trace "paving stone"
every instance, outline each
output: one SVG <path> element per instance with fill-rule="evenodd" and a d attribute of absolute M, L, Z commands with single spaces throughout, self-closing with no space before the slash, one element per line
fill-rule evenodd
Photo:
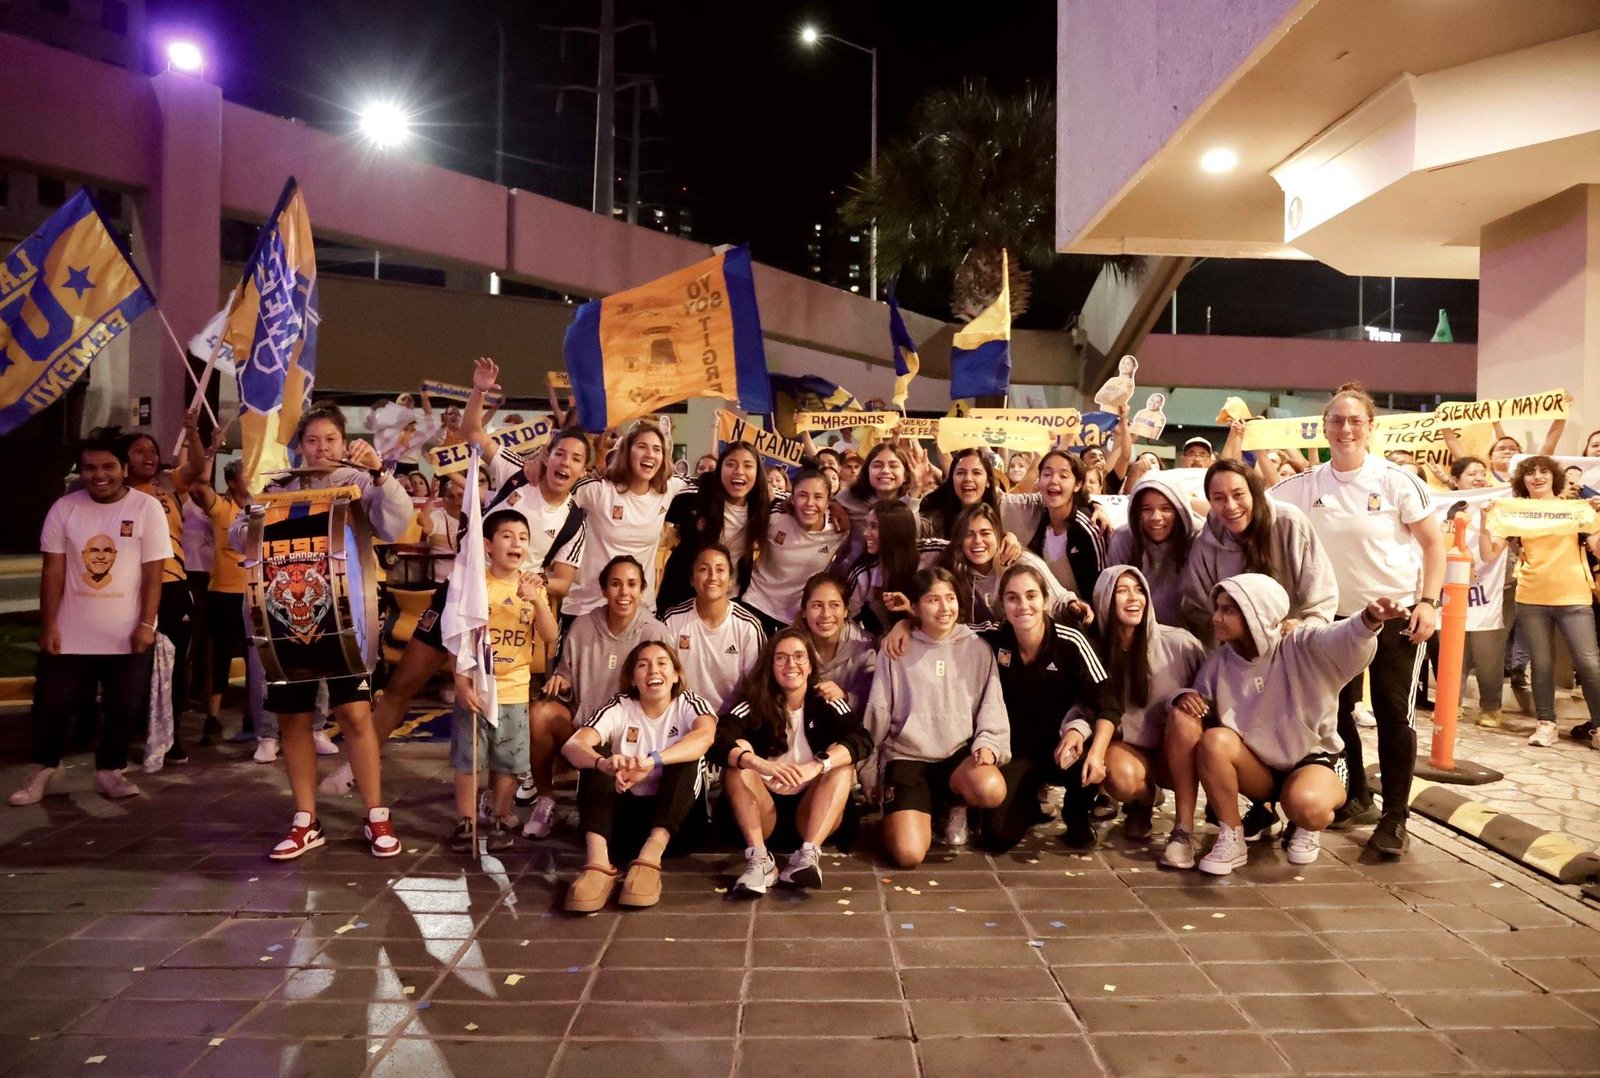
<path fill-rule="evenodd" d="M 602 969 L 596 974 L 590 996 L 593 1000 L 679 1002 L 688 1001 L 738 1000 L 743 979 L 743 971 L 695 968 L 669 970 L 655 969 Z"/>
<path fill-rule="evenodd" d="M 1220 989 L 1205 974 L 1199 966 L 1191 964 L 1152 964 L 1129 966 L 1052 966 L 1052 971 L 1069 998 L 1075 1002 L 1080 999 L 1220 995 Z"/>
<path fill-rule="evenodd" d="M 473 1078 L 525 1078 L 546 1073 L 561 1044 L 558 1040 L 501 1039 L 489 1040 L 452 1039 L 441 1037 L 432 1039 L 401 1038 L 385 1051 L 373 1067 L 372 1078 L 435 1078 L 440 1075 L 469 1075 Z M 318 1060 L 300 1074 L 357 1074 L 366 1061 L 359 1060 L 341 1070 Z M 248 1073 L 276 1073 L 264 1066 L 261 1070 L 242 1069 L 216 1072 L 231 1078 Z M 328 1053 L 342 1046 L 311 1042 L 305 1048 Z M 224 1048 L 228 1048 L 239 1042 L 230 1041 Z"/>
<path fill-rule="evenodd" d="M 1179 942 L 1190 957 L 1199 962 L 1233 962 L 1264 963 L 1307 961 L 1327 961 L 1338 957 L 1326 944 L 1310 934 L 1289 935 L 1211 934 L 1185 933 Z"/>
<path fill-rule="evenodd" d="M 1504 958 L 1535 958 L 1600 956 L 1600 933 L 1575 925 L 1566 927 L 1530 928 L 1514 932 L 1464 933 L 1461 938 L 1493 956 Z"/>
<path fill-rule="evenodd" d="M 1072 1007 L 1065 1003 L 1046 1000 L 993 1000 L 978 1008 L 966 1000 L 914 1000 L 910 1003 L 911 1019 L 918 1038 L 990 1036 L 1033 1036 L 1081 1033 L 1083 1028 Z"/>
<path fill-rule="evenodd" d="M 1220 998 L 1189 998 L 1185 999 L 1082 999 L 1075 1001 L 1075 1009 L 1090 1034 L 1145 1032 L 1159 1029 L 1174 1033 L 1195 1032 L 1222 1032 L 1249 1029 L 1249 1021 L 1230 1001 Z"/>
<path fill-rule="evenodd" d="M 1299 1069 L 1322 1074 L 1441 1074 L 1458 1072 L 1464 1064 L 1456 1047 L 1429 1032 L 1406 1030 L 1364 1030 L 1358 1035 L 1335 1033 L 1275 1033 L 1272 1039 Z"/>
<path fill-rule="evenodd" d="M 1382 959 L 1402 955 L 1415 960 L 1482 957 L 1478 951 L 1461 937 L 1446 933 L 1413 930 L 1393 932 L 1331 932 L 1315 937 L 1319 942 L 1342 959 L 1369 958 Z"/>
<path fill-rule="evenodd" d="M 1482 1070 L 1492 1073 L 1543 1072 L 1595 1074 L 1595 1060 L 1600 1059 L 1600 1029 L 1501 1029 L 1450 1031 L 1443 1035 Z"/>
<path fill-rule="evenodd" d="M 819 970 L 755 969 L 749 975 L 747 1000 L 900 1000 L 902 996 L 899 980 L 893 970 L 867 969 L 833 969 Z M 734 995 L 726 998 L 738 998 L 737 986 Z"/>
<path fill-rule="evenodd" d="M 1419 1024 L 1416 1019 L 1385 996 L 1347 994 L 1319 996 L 1262 995 L 1238 997 L 1238 1005 L 1259 1028 L 1270 1031 L 1350 1030 L 1360 1032 L 1385 1028 L 1416 1028 Z"/>
<path fill-rule="evenodd" d="M 915 1049 L 908 1041 L 855 1041 L 846 1046 L 819 1042 L 816 1035 L 795 1040 L 767 1039 L 752 1040 L 744 1045 L 736 1074 L 758 1078 L 778 1074 L 791 1078 L 834 1078 L 843 1067 L 871 1074 L 876 1078 L 919 1078 Z"/>
<path fill-rule="evenodd" d="M 1595 1019 L 1570 1006 L 1560 996 L 1524 994 L 1468 995 L 1449 993 L 1425 995 L 1397 995 L 1393 999 L 1432 1029 L 1481 1029 L 1553 1027 L 1589 1028 L 1596 1024 Z"/>
<path fill-rule="evenodd" d="M 1104 1072 L 1083 1037 L 1041 1037 L 976 1036 L 924 1040 L 915 1045 L 924 1078 L 993 1078 L 997 1075 L 1016 1075 L 1049 1072 L 1079 1076 L 1097 1075 Z"/>
<path fill-rule="evenodd" d="M 1345 993 L 1366 994 L 1372 992 L 1372 985 L 1351 966 L 1339 961 L 1321 962 L 1278 962 L 1254 964 L 1238 963 L 1203 963 L 1202 970 L 1226 993 L 1238 996 L 1270 994 L 1305 995 L 1325 995 Z"/>
<path fill-rule="evenodd" d="M 906 999 L 953 999 L 977 1001 L 1027 999 L 1058 1000 L 1062 998 L 1061 989 L 1043 966 L 1036 963 L 1035 968 L 962 968 L 958 970 L 930 968 L 901 970 L 901 978 Z"/>
<path fill-rule="evenodd" d="M 1512 992 L 1528 992 L 1538 990 L 1532 983 L 1504 965 L 1489 959 L 1441 959 L 1425 962 L 1396 959 L 1391 961 L 1359 960 L 1352 963 L 1357 970 L 1380 989 L 1391 993 L 1434 991 L 1462 992 L 1467 991 Z"/>
<path fill-rule="evenodd" d="M 18 1061 L 19 1072 L 40 1075 L 58 1075 L 92 1073 L 97 1078 L 113 1075 L 131 1078 L 181 1074 L 210 1049 L 208 1039 L 196 1037 L 135 1037 L 124 1034 L 117 1036 L 65 1036 L 46 1038 L 34 1043 L 25 1058 Z M 92 1057 L 104 1057 L 94 1064 L 88 1063 Z"/>
<path fill-rule="evenodd" d="M 894 951 L 888 939 L 758 939 L 752 942 L 751 962 L 755 968 L 831 968 L 848 966 L 863 967 L 891 967 L 894 962 Z"/>
<path fill-rule="evenodd" d="M 1241 1033 L 1183 1034 L 1124 1034 L 1091 1036 L 1091 1041 L 1110 1073 L 1132 1075 L 1172 1075 L 1215 1074 L 1246 1075 L 1291 1073 L 1291 1068 L 1270 1041 L 1260 1035 Z"/>
<path fill-rule="evenodd" d="M 909 1038 L 911 1032 L 905 1005 L 899 1002 L 856 1001 L 844 1002 L 777 1001 L 752 1001 L 744 1004 L 742 1010 L 742 1029 L 744 1037 L 815 1037 L 818 1030 L 826 1030 L 828 1038 Z M 992 1017 L 998 1020 L 1001 1015 L 990 1013 L 1002 1006 L 1036 1006 L 1032 1004 L 1007 1004 L 986 1006 L 984 1013 L 986 1023 Z M 960 1015 L 970 1015 L 972 1009 L 964 1004 L 959 1007 Z M 918 1004 L 912 1008 L 946 1006 L 938 1003 Z M 919 1022 L 919 1036 L 939 1035 L 934 1032 L 922 1032 Z"/>
<path fill-rule="evenodd" d="M 648 1074 L 653 1078 L 701 1078 L 707 1075 L 730 1073 L 735 1043 L 731 1040 L 676 1040 L 671 1042 L 629 1041 L 569 1041 L 551 1070 L 552 1078 L 611 1078 L 624 1073 Z"/>

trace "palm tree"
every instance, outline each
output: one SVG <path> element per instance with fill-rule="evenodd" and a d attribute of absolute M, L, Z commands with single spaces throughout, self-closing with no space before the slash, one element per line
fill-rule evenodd
<path fill-rule="evenodd" d="M 880 152 L 876 177 L 862 174 L 841 212 L 852 227 L 878 226 L 878 273 L 887 278 L 908 272 L 924 279 L 941 270 L 955 274 L 950 303 L 954 318 L 964 323 L 977 315 L 999 293 L 1002 249 L 1008 250 L 1012 315 L 1028 310 L 1032 276 L 1023 265 L 1047 266 L 1059 257 L 1054 250 L 1054 159 L 1056 134 L 1053 101 L 1048 91 L 1033 85 L 1012 96 L 996 95 L 981 81 L 970 81 L 953 90 L 931 92 L 914 107 L 910 134 Z"/>

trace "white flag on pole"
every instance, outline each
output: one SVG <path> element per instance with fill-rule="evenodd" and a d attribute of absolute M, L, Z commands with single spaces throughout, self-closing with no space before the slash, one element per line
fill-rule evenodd
<path fill-rule="evenodd" d="M 216 349 L 215 369 L 231 376 L 237 373 L 232 349 L 222 340 L 229 308 L 225 306 L 208 322 L 204 328 L 189 341 L 188 350 L 197 357 L 210 357 Z"/>
<path fill-rule="evenodd" d="M 473 495 L 463 499 L 468 511 L 460 549 L 451 572 L 440 632 L 445 647 L 456 659 L 456 673 L 469 676 L 484 708 L 484 716 L 492 727 L 498 726 L 496 684 L 488 631 L 489 611 L 486 558 L 482 533 L 482 508 L 476 495 L 481 457 L 480 447 L 473 445 L 464 488 Z"/>

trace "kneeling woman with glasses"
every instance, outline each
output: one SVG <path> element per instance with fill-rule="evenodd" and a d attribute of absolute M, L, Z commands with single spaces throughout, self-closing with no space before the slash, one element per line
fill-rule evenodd
<path fill-rule="evenodd" d="M 578 803 L 587 861 L 570 889 L 565 908 L 570 912 L 594 912 L 605 906 L 619 874 L 611 859 L 610 842 L 620 835 L 648 832 L 623 881 L 618 905 L 640 908 L 656 905 L 661 895 L 660 863 L 671 839 L 689 816 L 704 788 L 703 759 L 715 736 L 716 718 L 710 705 L 684 688 L 681 668 L 673 650 L 664 644 L 650 640 L 634 646 L 622 667 L 620 692 L 570 737 L 562 752 L 579 773 Z"/>
<path fill-rule="evenodd" d="M 820 662 L 801 629 L 784 629 L 767 642 L 751 670 L 741 697 L 719 722 L 711 759 L 726 763 L 725 792 L 746 845 L 746 869 L 733 886 L 736 893 L 763 895 L 776 880 L 799 887 L 821 887 L 820 846 L 841 823 L 853 783 L 855 766 L 871 752 L 871 741 L 846 697 L 829 701 L 818 691 Z M 781 819 L 802 841 L 780 874 L 766 845 Z"/>

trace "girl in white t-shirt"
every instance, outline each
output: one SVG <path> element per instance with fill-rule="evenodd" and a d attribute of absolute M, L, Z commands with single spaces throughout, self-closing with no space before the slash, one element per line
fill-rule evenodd
<path fill-rule="evenodd" d="M 700 550 L 717 543 L 730 551 L 735 569 L 731 597 L 740 597 L 750 580 L 753 567 L 764 554 L 771 500 L 767 480 L 755 449 L 744 441 L 727 445 L 720 454 L 715 473 L 699 478 L 696 485 L 673 498 L 665 518 L 680 538 L 663 568 L 655 610 L 664 621 L 667 610 L 693 599 L 692 567 Z"/>
<path fill-rule="evenodd" d="M 1507 541 L 1493 536 L 1485 525 L 1491 502 L 1486 501 L 1462 509 L 1468 520 L 1466 546 L 1473 556 L 1474 572 L 1469 597 L 1466 643 L 1462 672 L 1463 695 L 1468 675 L 1475 671 L 1479 689 L 1479 726 L 1500 727 L 1504 684 L 1504 666 L 1506 646 L 1514 619 L 1515 577 L 1507 573 L 1509 557 Z M 1451 475 L 1454 488 L 1463 491 L 1483 490 L 1489 486 L 1489 472 L 1485 461 L 1468 455 L 1452 462 Z M 1452 515 L 1447 514 L 1441 519 L 1447 543 L 1452 533 Z"/>
<path fill-rule="evenodd" d="M 817 471 L 805 470 L 794 480 L 791 497 L 772 513 L 762 556 L 755 566 L 742 600 L 762 619 L 769 634 L 794 622 L 800 611 L 802 590 L 810 577 L 825 570 L 848 537 L 830 523 L 830 492 L 827 478 Z"/>
<path fill-rule="evenodd" d="M 619 874 L 611 859 L 611 841 L 617 832 L 649 831 L 622 882 L 619 905 L 640 908 L 656 905 L 661 895 L 660 863 L 670 840 L 687 819 L 702 790 L 703 758 L 715 739 L 716 717 L 709 703 L 684 689 L 682 671 L 673 649 L 655 640 L 637 644 L 624 661 L 618 694 L 570 737 L 562 753 L 580 773 L 578 794 L 580 821 L 585 836 L 586 862 L 569 891 L 565 907 L 570 912 L 589 913 L 604 908 Z"/>
<path fill-rule="evenodd" d="M 581 480 L 572 490 L 573 503 L 585 511 L 587 535 L 583 559 L 575 584 L 562 605 L 563 628 L 577 616 L 605 604 L 598 570 L 620 554 L 634 557 L 645 569 L 644 608 L 654 610 L 659 552 L 671 500 L 690 487 L 689 481 L 672 473 L 669 461 L 669 446 L 660 428 L 647 419 L 638 420 L 625 430 L 602 477 Z"/>

